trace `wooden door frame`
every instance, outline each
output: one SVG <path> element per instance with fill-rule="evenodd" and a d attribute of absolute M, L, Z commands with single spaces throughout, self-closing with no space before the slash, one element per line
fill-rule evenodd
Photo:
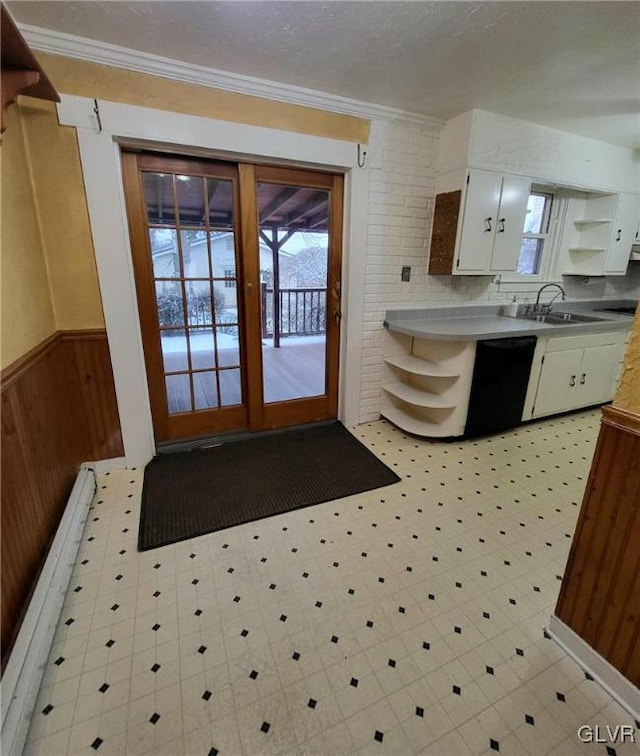
<path fill-rule="evenodd" d="M 141 331 L 147 371 L 147 380 L 156 442 L 179 441 L 236 430 L 258 431 L 337 418 L 339 370 L 343 212 L 343 174 L 252 163 L 234 163 L 174 154 L 161 154 L 123 149 L 122 154 L 123 183 L 127 208 Z M 240 341 L 241 387 L 242 405 L 169 413 L 163 355 L 159 340 L 160 326 L 156 304 L 155 273 L 153 268 L 142 176 L 144 172 L 205 177 L 216 176 L 232 183 L 233 196 L 238 318 Z M 259 234 L 257 191 L 259 183 L 326 190 L 330 197 L 327 249 L 328 258 L 325 342 L 325 393 L 319 396 L 294 398 L 285 401 L 264 403 Z M 192 371 L 190 353 L 187 349 L 188 375 Z M 189 328 L 185 309 L 183 327 L 188 333 Z M 184 279 L 182 256 L 179 282 Z M 173 202 L 177 203 L 175 183 Z M 193 382 L 190 376 L 193 407 Z"/>
<path fill-rule="evenodd" d="M 125 453 L 124 462 L 129 466 L 144 465 L 154 456 L 155 450 L 128 233 L 128 224 L 123 198 L 120 152 L 120 145 L 242 160 L 248 155 L 262 160 L 345 171 L 345 247 L 348 251 L 343 260 L 343 323 L 341 337 L 341 366 L 338 417 L 347 425 L 357 425 L 360 400 L 362 343 L 367 235 L 367 208 L 369 188 L 369 162 L 359 168 L 357 146 L 354 142 L 177 113 L 164 110 L 99 100 L 102 130 L 96 127 L 94 98 L 62 95 L 58 111 L 60 124 L 76 129 L 106 327 L 108 336 Z"/>

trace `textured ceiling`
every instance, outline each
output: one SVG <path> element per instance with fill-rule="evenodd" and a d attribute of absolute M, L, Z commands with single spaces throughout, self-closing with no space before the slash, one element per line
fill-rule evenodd
<path fill-rule="evenodd" d="M 446 119 L 474 107 L 528 120 L 623 145 L 640 147 L 640 2 L 417 2 L 270 2 L 65 2 L 36 2 L 21 0 L 6 3 L 19 22 L 72 34 L 191 63 L 303 87 Z"/>

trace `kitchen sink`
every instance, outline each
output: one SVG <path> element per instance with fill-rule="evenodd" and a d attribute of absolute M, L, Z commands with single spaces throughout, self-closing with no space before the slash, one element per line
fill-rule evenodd
<path fill-rule="evenodd" d="M 553 325 L 561 325 L 596 322 L 601 322 L 607 320 L 604 318 L 578 313 L 562 312 L 551 312 L 543 314 L 530 314 L 517 316 L 520 318 L 542 323 L 547 323 Z"/>

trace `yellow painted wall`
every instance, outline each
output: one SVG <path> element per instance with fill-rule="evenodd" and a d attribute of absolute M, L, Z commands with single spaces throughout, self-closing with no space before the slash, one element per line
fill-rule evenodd
<path fill-rule="evenodd" d="M 615 406 L 633 413 L 640 415 L 640 309 L 635 318 L 625 358 L 622 376 L 613 402 Z"/>
<path fill-rule="evenodd" d="M 333 113 L 313 108 L 277 102 L 262 98 L 174 81 L 164 78 L 39 52 L 37 57 L 58 91 L 69 94 L 132 104 L 182 113 L 356 142 L 368 143 L 370 124 L 369 119 Z"/>
<path fill-rule="evenodd" d="M 3 134 L 0 149 L 0 163 L 1 193 L 0 204 L 1 220 L 0 243 L 0 367 L 5 368 L 56 331 L 56 326 L 38 217 L 24 138 L 23 115 L 19 106 L 14 105 L 5 110 L 6 130 Z"/>
<path fill-rule="evenodd" d="M 21 104 L 34 184 L 34 190 L 41 223 L 43 242 L 47 259 L 57 327 L 61 330 L 104 327 L 104 320 L 76 134 L 75 128 L 59 126 L 54 103 L 22 97 Z"/>

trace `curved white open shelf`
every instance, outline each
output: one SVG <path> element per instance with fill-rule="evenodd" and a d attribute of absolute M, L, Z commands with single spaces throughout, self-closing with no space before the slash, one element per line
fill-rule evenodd
<path fill-rule="evenodd" d="M 460 373 L 446 368 L 435 362 L 427 360 L 411 355 L 398 355 L 385 358 L 385 362 L 388 364 L 412 374 L 431 377 L 458 378 Z"/>
<path fill-rule="evenodd" d="M 431 422 L 423 417 L 414 416 L 410 412 L 394 406 L 387 406 L 381 410 L 382 416 L 404 430 L 415 435 L 433 437 L 448 437 L 452 435 L 451 429 L 448 424 L 440 422 Z"/>
<path fill-rule="evenodd" d="M 443 399 L 440 395 L 430 393 L 407 384 L 399 382 L 383 386 L 383 389 L 393 396 L 409 404 L 419 407 L 437 409 L 454 408 L 457 402 Z"/>
<path fill-rule="evenodd" d="M 449 438 L 463 436 L 475 355 L 475 342 L 451 341 L 408 336 L 388 329 L 385 338 L 382 390 L 380 400 L 380 414 L 403 430 L 419 436 Z"/>

